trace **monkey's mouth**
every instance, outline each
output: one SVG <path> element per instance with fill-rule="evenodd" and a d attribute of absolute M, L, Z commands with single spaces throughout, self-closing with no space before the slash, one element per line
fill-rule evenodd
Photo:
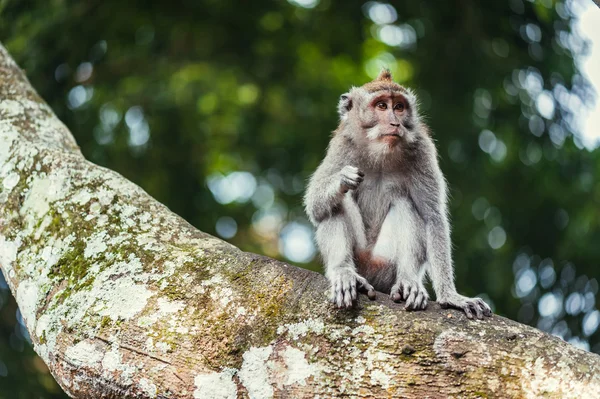
<path fill-rule="evenodd" d="M 379 137 L 391 137 L 400 138 L 402 137 L 402 133 L 401 132 L 397 132 L 395 133 L 391 133 L 383 134 Z"/>

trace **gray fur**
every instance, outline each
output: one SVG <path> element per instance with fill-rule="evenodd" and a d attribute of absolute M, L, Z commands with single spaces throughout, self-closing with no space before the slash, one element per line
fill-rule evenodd
<path fill-rule="evenodd" d="M 377 140 L 380 127 L 370 102 L 378 93 L 368 93 L 361 88 L 353 88 L 350 92 L 343 95 L 338 106 L 341 121 L 329 144 L 325 158 L 311 177 L 305 196 L 305 208 L 309 218 L 316 228 L 316 240 L 325 265 L 325 273 L 331 284 L 331 300 L 339 307 L 351 307 L 358 287 L 371 292 L 374 288 L 390 294 L 393 300 L 406 300 L 406 309 L 423 309 L 427 306 L 428 295 L 423 283 L 427 271 L 430 277 L 438 300 L 443 306 L 460 308 L 471 318 L 492 315 L 489 306 L 479 298 L 468 298 L 457 294 L 454 282 L 448 215 L 446 182 L 439 167 L 435 145 L 418 113 L 416 97 L 412 91 L 402 93 L 409 105 L 401 121 L 403 127 L 399 145 L 389 146 Z M 357 261 L 359 252 L 372 255 L 367 265 Z"/>

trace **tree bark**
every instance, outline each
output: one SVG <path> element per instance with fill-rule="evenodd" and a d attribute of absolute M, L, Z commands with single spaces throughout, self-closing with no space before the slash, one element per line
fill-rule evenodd
<path fill-rule="evenodd" d="M 498 316 L 482 321 L 471 321 L 458 311 L 440 309 L 434 302 L 424 312 L 407 312 L 380 293 L 374 303 L 361 297 L 356 310 L 335 310 L 327 302 L 327 282 L 322 275 L 240 250 L 194 228 L 122 176 L 84 160 L 71 134 L 33 89 L 4 48 L 0 44 L 0 266 L 20 308 L 35 348 L 63 389 L 73 398 L 294 398 L 365 397 L 422 398 L 469 397 L 528 398 L 551 397 L 570 398 L 593 397 L 600 393 L 600 357 L 576 348 L 552 336 Z"/>

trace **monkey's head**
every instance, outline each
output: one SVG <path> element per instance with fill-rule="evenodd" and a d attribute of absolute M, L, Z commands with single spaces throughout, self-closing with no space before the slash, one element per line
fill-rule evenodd
<path fill-rule="evenodd" d="M 417 108 L 417 99 L 413 92 L 394 82 L 389 70 L 384 69 L 376 79 L 360 87 L 353 87 L 349 92 L 342 95 L 338 105 L 338 110 L 341 121 L 338 131 L 350 136 L 360 145 L 366 145 L 374 155 L 398 153 L 406 146 L 415 142 L 422 130 Z"/>

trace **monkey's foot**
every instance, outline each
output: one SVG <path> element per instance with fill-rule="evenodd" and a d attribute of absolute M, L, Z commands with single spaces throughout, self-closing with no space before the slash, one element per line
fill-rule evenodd
<path fill-rule="evenodd" d="M 491 308 L 481 299 L 476 297 L 472 298 L 466 297 L 456 293 L 437 299 L 442 308 L 456 308 L 464 311 L 466 315 L 469 319 L 473 319 L 474 313 L 478 319 L 483 319 L 483 316 L 491 317 L 492 313 Z"/>
<path fill-rule="evenodd" d="M 357 288 L 361 291 L 367 293 L 369 299 L 375 299 L 375 290 L 373 286 L 369 284 L 365 278 L 359 275 L 356 271 L 349 268 L 344 268 L 336 271 L 329 276 L 331 284 L 331 294 L 330 298 L 336 307 L 341 308 L 348 308 L 352 307 L 353 303 L 357 298 Z"/>
<path fill-rule="evenodd" d="M 426 308 L 429 297 L 427 292 L 423 285 L 417 282 L 408 280 L 402 280 L 397 282 L 391 287 L 390 297 L 394 302 L 405 301 L 405 309 L 410 310 L 421 310 Z"/>

